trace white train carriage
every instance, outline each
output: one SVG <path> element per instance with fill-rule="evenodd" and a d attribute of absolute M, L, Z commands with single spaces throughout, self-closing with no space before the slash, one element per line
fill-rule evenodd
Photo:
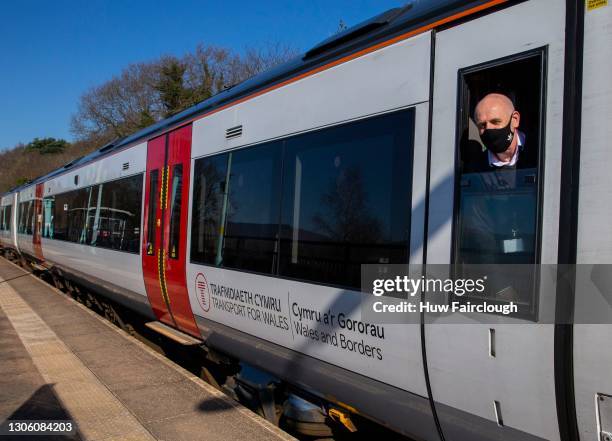
<path fill-rule="evenodd" d="M 612 137 L 612 84 L 607 76 L 612 67 L 612 7 L 601 1 L 439 1 L 419 1 L 386 13 L 322 42 L 297 60 L 234 87 L 174 117 L 117 142 L 2 197 L 0 240 L 33 260 L 170 327 L 202 340 L 205 345 L 275 376 L 305 398 L 350 415 L 360 415 L 397 431 L 422 440 L 551 440 L 602 439 L 612 431 L 612 355 L 605 349 L 612 336 L 612 324 L 535 324 L 541 311 L 553 311 L 574 293 L 544 282 L 522 300 L 521 318 L 494 317 L 486 323 L 457 324 L 457 315 L 418 324 L 366 324 L 361 315 L 360 271 L 362 264 L 450 264 L 454 263 L 601 264 L 612 263 L 612 189 L 605 184 L 610 166 L 607 141 Z M 481 145 L 474 134 L 473 113 L 477 102 L 489 92 L 504 92 L 519 111 L 531 163 L 516 170 L 514 184 L 484 185 L 483 173 L 467 169 L 472 147 Z M 495 249 L 470 237 L 468 208 L 485 197 L 505 249 Z"/>

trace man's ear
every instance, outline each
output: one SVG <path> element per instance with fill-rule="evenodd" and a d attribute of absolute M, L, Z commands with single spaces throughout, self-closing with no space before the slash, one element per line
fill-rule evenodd
<path fill-rule="evenodd" d="M 518 111 L 514 111 L 512 117 L 512 128 L 516 129 L 519 127 L 520 123 L 520 114 Z"/>

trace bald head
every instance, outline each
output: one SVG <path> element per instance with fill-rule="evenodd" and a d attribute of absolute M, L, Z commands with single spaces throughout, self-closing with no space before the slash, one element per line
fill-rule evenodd
<path fill-rule="evenodd" d="M 477 105 L 475 111 L 475 121 L 481 134 L 485 129 L 494 129 L 507 126 L 512 118 L 511 128 L 515 129 L 519 126 L 520 116 L 514 108 L 512 101 L 505 95 L 497 93 L 492 93 L 485 96 Z"/>

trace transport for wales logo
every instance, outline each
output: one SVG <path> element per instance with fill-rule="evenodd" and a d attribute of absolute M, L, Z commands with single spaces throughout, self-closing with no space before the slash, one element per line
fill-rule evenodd
<path fill-rule="evenodd" d="M 198 301 L 204 312 L 208 312 L 210 308 L 210 296 L 208 283 L 206 277 L 202 273 L 198 273 L 198 274 L 195 280 L 195 284 L 197 295 Z"/>

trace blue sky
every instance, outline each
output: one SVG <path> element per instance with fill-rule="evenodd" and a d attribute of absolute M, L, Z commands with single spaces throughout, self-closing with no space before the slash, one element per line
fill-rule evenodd
<path fill-rule="evenodd" d="M 2 24 L 0 34 L 0 150 L 37 137 L 51 136 L 72 139 L 69 129 L 70 116 L 76 111 L 79 97 L 91 87 L 102 83 L 121 71 L 128 63 L 152 60 L 163 54 L 181 55 L 192 50 L 200 43 L 222 46 L 238 51 L 280 41 L 303 51 L 337 31 L 340 19 L 350 26 L 393 7 L 404 5 L 406 0 L 304 0 L 284 1 L 278 0 L 221 2 L 204 0 L 179 2 L 98 0 L 78 1 L 39 1 L 6 2 L 2 6 Z"/>

